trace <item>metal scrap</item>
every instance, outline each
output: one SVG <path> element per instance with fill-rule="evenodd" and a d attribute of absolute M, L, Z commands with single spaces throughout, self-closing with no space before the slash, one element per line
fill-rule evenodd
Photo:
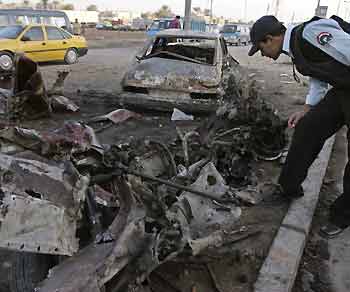
<path fill-rule="evenodd" d="M 82 215 L 82 210 L 89 178 L 81 176 L 69 162 L 62 167 L 52 162 L 48 162 L 34 154 L 28 153 L 17 157 L 0 154 L 0 163 L 1 167 L 0 174 L 1 185 L 0 218 L 0 247 L 14 250 L 65 255 L 72 255 L 78 251 L 79 245 L 76 236 L 77 224 Z"/>

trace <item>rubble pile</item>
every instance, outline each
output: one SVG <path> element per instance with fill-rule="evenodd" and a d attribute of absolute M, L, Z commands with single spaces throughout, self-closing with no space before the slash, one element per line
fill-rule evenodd
<path fill-rule="evenodd" d="M 39 285 L 39 292 L 54 291 L 103 291 L 104 287 L 114 287 L 109 291 L 148 291 L 145 281 L 157 267 L 182 255 L 195 256 L 240 239 L 240 232 L 235 232 L 236 224 L 242 213 L 237 196 L 234 192 L 256 184 L 252 163 L 259 158 L 271 160 L 278 157 L 286 143 L 284 131 L 286 125 L 268 105 L 260 99 L 252 81 L 236 81 L 233 77 L 228 80 L 225 100 L 229 101 L 198 127 L 184 126 L 181 122 L 192 123 L 192 118 L 185 121 L 174 121 L 178 135 L 176 140 L 165 143 L 138 137 L 129 143 L 114 145 L 102 145 L 92 127 L 95 122 L 107 121 L 110 128 L 133 118 L 142 121 L 142 115 L 124 109 L 120 109 L 85 122 L 68 122 L 60 129 L 49 132 L 26 129 L 18 126 L 5 128 L 0 131 L 1 188 L 0 197 L 0 241 L 10 249 L 71 256 L 53 269 L 46 280 Z M 49 96 L 57 96 L 52 107 L 57 108 L 69 101 L 57 97 L 62 96 L 63 82 L 67 74 L 60 73 L 59 78 Z M 14 214 L 25 213 L 26 220 L 21 220 L 21 230 L 17 230 Z M 79 230 L 86 230 L 84 240 L 78 238 Z M 248 230 L 247 236 L 255 236 L 259 234 L 256 230 Z M 22 235 L 28 228 L 33 232 Z M 67 107 L 74 111 L 75 107 L 71 104 Z"/>

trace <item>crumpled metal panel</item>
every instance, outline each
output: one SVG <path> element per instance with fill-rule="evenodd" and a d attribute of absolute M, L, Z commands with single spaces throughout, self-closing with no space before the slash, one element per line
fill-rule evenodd
<path fill-rule="evenodd" d="M 128 86 L 145 87 L 151 89 L 173 90 L 181 92 L 215 93 L 219 87 L 221 80 L 221 69 L 216 66 L 198 64 L 184 61 L 158 58 L 153 58 L 142 61 L 134 65 L 126 74 L 123 81 L 123 86 Z"/>
<path fill-rule="evenodd" d="M 89 181 L 88 177 L 81 176 L 76 170 L 71 163 L 67 163 L 62 167 L 47 161 L 32 153 L 17 157 L 0 154 L 0 247 L 12 250 L 65 255 L 72 255 L 78 251 L 79 245 L 76 236 L 77 224 L 82 215 L 81 211 Z"/>

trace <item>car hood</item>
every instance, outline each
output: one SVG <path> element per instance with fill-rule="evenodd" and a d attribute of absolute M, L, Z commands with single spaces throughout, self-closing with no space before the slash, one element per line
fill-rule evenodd
<path fill-rule="evenodd" d="M 16 42 L 16 40 L 14 39 L 1 39 L 0 37 L 0 49 L 8 49 L 7 46 L 10 45 L 15 44 Z"/>
<path fill-rule="evenodd" d="M 216 89 L 219 87 L 221 79 L 221 72 L 215 65 L 204 65 L 185 61 L 161 58 L 154 57 L 149 59 L 143 60 L 136 64 L 124 75 L 123 86 L 132 86 L 148 88 L 152 88 L 166 90 L 172 90 L 188 92 L 201 92 Z"/>

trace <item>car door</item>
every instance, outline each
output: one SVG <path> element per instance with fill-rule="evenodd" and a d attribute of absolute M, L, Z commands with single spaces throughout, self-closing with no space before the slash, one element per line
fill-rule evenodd
<path fill-rule="evenodd" d="M 64 35 L 63 34 L 60 30 L 59 28 L 52 26 L 45 26 L 46 33 L 47 39 L 47 46 L 48 52 L 47 57 L 48 55 L 49 60 L 64 60 L 65 55 L 67 50 L 69 47 L 69 40 L 65 39 Z"/>
<path fill-rule="evenodd" d="M 46 43 L 43 30 L 41 26 L 29 26 L 22 34 L 20 38 L 19 45 L 19 50 L 20 52 L 24 52 L 25 55 L 30 58 L 34 61 L 38 62 L 42 61 L 46 61 L 45 58 L 45 54 L 47 49 L 46 47 Z"/>

